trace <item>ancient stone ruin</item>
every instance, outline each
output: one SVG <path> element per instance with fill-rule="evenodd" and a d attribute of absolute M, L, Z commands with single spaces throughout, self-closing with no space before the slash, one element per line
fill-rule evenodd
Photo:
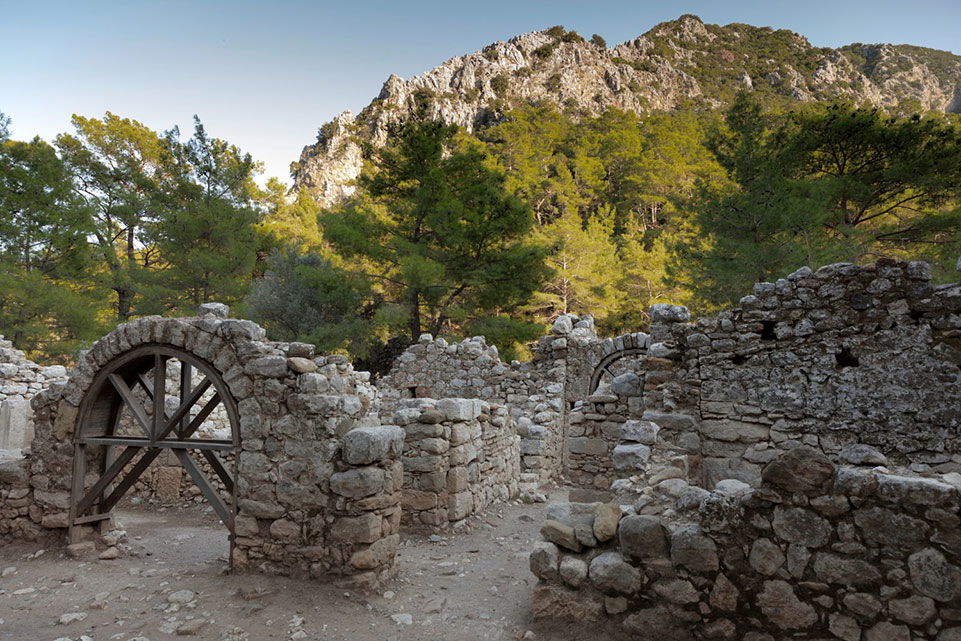
<path fill-rule="evenodd" d="M 262 329 L 211 304 L 193 318 L 143 318 L 119 327 L 84 354 L 66 382 L 55 382 L 32 398 L 36 436 L 25 457 L 0 464 L 0 536 L 34 539 L 62 532 L 73 546 L 100 546 L 121 488 L 145 496 L 202 497 L 216 508 L 230 533 L 232 568 L 376 585 L 392 575 L 401 529 L 451 533 L 499 501 L 542 501 L 545 483 L 568 485 L 576 502 L 549 504 L 529 566 L 540 581 L 534 592 L 534 616 L 604 622 L 631 635 L 660 629 L 679 638 L 781 639 L 791 637 L 861 640 L 961 639 L 961 552 L 956 535 L 961 519 L 961 284 L 934 286 L 926 263 L 884 260 L 872 265 L 840 264 L 798 271 L 774 283 L 761 283 L 733 309 L 694 322 L 683 306 L 654 305 L 649 331 L 599 339 L 591 317 L 561 316 L 535 347 L 532 361 L 505 363 L 482 336 L 455 343 L 424 334 L 375 385 L 339 355 L 317 356 L 308 344 L 268 342 Z"/>

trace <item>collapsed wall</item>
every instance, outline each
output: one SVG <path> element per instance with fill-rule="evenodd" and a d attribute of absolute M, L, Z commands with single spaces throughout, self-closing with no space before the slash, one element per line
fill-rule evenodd
<path fill-rule="evenodd" d="M 29 402 L 31 398 L 51 384 L 66 381 L 66 369 L 62 366 L 41 366 L 27 359 L 22 351 L 15 349 L 10 341 L 6 340 L 0 334 L 0 450 L 18 450 L 29 447 L 34 434 L 32 415 Z"/>
<path fill-rule="evenodd" d="M 595 620 L 607 616 L 628 631 L 647 635 L 668 634 L 673 638 L 719 638 L 765 640 L 792 638 L 889 639 L 934 639 L 945 641 L 961 637 L 961 553 L 956 530 L 961 522 L 961 475 L 953 473 L 929 478 L 893 473 L 883 468 L 836 467 L 822 454 L 810 448 L 796 448 L 767 464 L 760 487 L 753 489 L 735 482 L 711 491 L 682 492 L 663 515 L 625 514 L 614 505 L 567 504 L 550 506 L 542 532 L 546 541 L 537 544 L 530 557 L 531 568 L 541 582 L 534 595 L 534 615 Z"/>

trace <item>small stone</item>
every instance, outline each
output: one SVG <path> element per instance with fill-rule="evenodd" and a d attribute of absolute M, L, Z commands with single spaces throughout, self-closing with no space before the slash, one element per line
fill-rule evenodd
<path fill-rule="evenodd" d="M 545 521 L 540 531 L 540 533 L 544 539 L 575 552 L 581 552 L 582 545 L 577 539 L 573 528 L 558 521 L 549 519 Z"/>
<path fill-rule="evenodd" d="M 303 374 L 316 372 L 318 368 L 317 364 L 312 359 L 301 357 L 288 357 L 287 364 L 290 369 L 297 374 Z"/>
<path fill-rule="evenodd" d="M 185 589 L 176 591 L 167 596 L 168 603 L 186 604 L 194 600 L 196 595 L 193 591 Z"/>
<path fill-rule="evenodd" d="M 813 606 L 800 600 L 787 582 L 779 580 L 765 581 L 757 597 L 757 602 L 763 613 L 769 620 L 783 630 L 799 629 L 811 627 L 817 620 L 817 615 Z"/>
<path fill-rule="evenodd" d="M 411 614 L 403 613 L 398 613 L 390 616 L 391 620 L 398 625 L 413 625 L 413 618 Z"/>
<path fill-rule="evenodd" d="M 532 573 L 539 578 L 546 580 L 550 580 L 556 577 L 558 572 L 559 552 L 557 546 L 549 542 L 536 542 L 529 556 L 529 566 Z"/>
<path fill-rule="evenodd" d="M 807 493 L 820 492 L 834 474 L 834 466 L 828 458 L 821 452 L 808 447 L 797 447 L 782 454 L 768 464 L 762 471 L 762 481 L 791 492 Z"/>
<path fill-rule="evenodd" d="M 383 597 L 386 600 L 391 600 L 395 598 L 395 593 L 392 591 L 388 591 L 384 592 Z"/>
<path fill-rule="evenodd" d="M 75 543 L 67 546 L 65 549 L 66 555 L 73 559 L 80 559 L 95 551 L 95 544 L 91 541 L 82 541 L 84 542 Z"/>
<path fill-rule="evenodd" d="M 8 566 L 3 569 L 0 573 L 0 577 L 5 578 L 17 572 L 17 568 L 13 566 Z"/>
<path fill-rule="evenodd" d="M 88 616 L 86 612 L 75 612 L 63 614 L 59 619 L 58 622 L 61 625 L 67 625 L 85 620 Z"/>
<path fill-rule="evenodd" d="M 605 609 L 609 614 L 614 615 L 622 613 L 626 611 L 628 607 L 628 602 L 626 598 L 622 597 L 613 597 L 607 596 L 604 600 Z"/>
<path fill-rule="evenodd" d="M 620 506 L 611 504 L 602 504 L 596 506 L 594 510 L 593 531 L 594 537 L 600 542 L 605 542 L 613 538 L 617 534 L 618 524 L 622 514 Z"/>
<path fill-rule="evenodd" d="M 112 560 L 116 559 L 120 557 L 120 550 L 116 547 L 110 547 L 105 550 L 99 554 L 98 558 L 101 560 Z"/>
<path fill-rule="evenodd" d="M 911 636 L 908 627 L 903 625 L 897 625 L 884 621 L 877 623 L 866 631 L 864 635 L 864 641 L 911 641 Z"/>
<path fill-rule="evenodd" d="M 588 575 L 588 564 L 584 561 L 578 558 L 571 556 L 566 556 L 560 561 L 559 573 L 564 582 L 575 588 L 580 587 L 586 579 Z"/>
<path fill-rule="evenodd" d="M 182 636 L 190 636 L 198 634 L 208 623 L 207 620 L 198 618 L 199 619 L 192 619 L 185 622 L 175 629 L 176 634 Z"/>
<path fill-rule="evenodd" d="M 621 519 L 618 529 L 618 536 L 621 550 L 628 557 L 638 559 L 648 559 L 667 558 L 669 549 L 666 532 L 659 518 L 651 515 L 630 515 Z"/>
<path fill-rule="evenodd" d="M 887 465 L 887 458 L 878 450 L 866 444 L 852 444 L 842 448 L 838 455 L 839 460 L 843 462 L 855 465 L 866 465 L 870 466 Z"/>

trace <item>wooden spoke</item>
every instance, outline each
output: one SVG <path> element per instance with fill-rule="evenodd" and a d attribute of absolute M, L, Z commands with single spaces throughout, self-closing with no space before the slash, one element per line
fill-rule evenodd
<path fill-rule="evenodd" d="M 190 362 L 181 362 L 180 385 L 180 390 L 179 397 L 182 403 L 190 394 L 192 384 L 193 370 Z M 180 425 L 177 429 L 179 437 L 183 438 L 189 424 L 189 417 L 186 413 L 181 420 Z"/>
<path fill-rule="evenodd" d="M 158 440 L 165 438 L 171 431 L 189 417 L 189 410 L 196 404 L 211 385 L 210 379 L 205 378 L 200 385 L 192 391 L 187 399 L 183 399 L 179 407 L 167 421 L 163 428 L 158 431 Z M 190 423 L 186 428 L 182 428 L 181 432 L 185 433 L 190 426 Z M 218 400 L 219 403 L 219 396 L 215 395 Z"/>
<path fill-rule="evenodd" d="M 128 446 L 112 463 L 100 478 L 94 485 L 76 504 L 76 516 L 80 516 L 92 505 L 95 500 L 107 487 L 136 455 L 140 448 L 136 446 Z"/>
<path fill-rule="evenodd" d="M 151 434 L 151 438 L 156 439 L 161 431 L 161 427 L 165 420 L 166 376 L 166 359 L 158 352 L 154 357 L 153 378 L 154 384 L 152 425 Z"/>
<path fill-rule="evenodd" d="M 206 498 L 228 528 L 232 533 L 234 528 L 234 520 L 233 515 L 196 464 L 187 452 L 182 450 L 176 450 L 175 452 L 181 464 L 187 471 Z"/>
<path fill-rule="evenodd" d="M 214 450 L 201 450 L 201 453 L 224 484 L 228 493 L 233 494 L 234 483 L 232 478 L 217 455 Z"/>
<path fill-rule="evenodd" d="M 147 437 L 151 439 L 151 423 L 146 415 L 144 407 L 139 403 L 126 383 L 120 376 L 113 373 L 109 375 L 109 380 L 120 396 L 132 413 Z"/>
<path fill-rule="evenodd" d="M 133 485 L 159 454 L 162 450 L 158 448 L 147 450 L 123 479 L 116 485 L 112 491 L 101 503 L 102 511 L 110 511 L 114 506 Z M 135 450 L 138 448 L 131 447 L 123 451 L 125 452 Z"/>

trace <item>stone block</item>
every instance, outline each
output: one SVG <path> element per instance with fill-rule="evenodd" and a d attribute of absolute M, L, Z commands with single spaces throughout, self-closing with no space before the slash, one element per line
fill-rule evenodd
<path fill-rule="evenodd" d="M 352 469 L 332 475 L 330 479 L 331 490 L 339 495 L 351 498 L 361 498 L 375 494 L 381 491 L 384 487 L 386 475 L 383 469 L 375 467 L 364 467 Z"/>
<path fill-rule="evenodd" d="M 400 456 L 403 450 L 405 435 L 405 431 L 397 426 L 384 426 L 355 428 L 345 434 L 342 441 L 342 455 L 346 462 L 355 465 L 364 465 Z"/>
<path fill-rule="evenodd" d="M 29 447 L 33 439 L 33 425 L 31 419 L 30 401 L 22 399 L 8 399 L 0 402 L 0 450 L 7 449 L 23 449 Z"/>
<path fill-rule="evenodd" d="M 571 453 L 593 456 L 604 456 L 608 454 L 608 442 L 603 439 L 584 437 L 574 437 L 568 439 L 568 448 Z"/>
<path fill-rule="evenodd" d="M 625 441 L 640 443 L 646 445 L 651 445 L 655 444 L 660 427 L 654 422 L 643 420 L 629 420 L 620 426 L 620 438 Z"/>
<path fill-rule="evenodd" d="M 447 420 L 458 422 L 462 422 L 475 419 L 481 414 L 482 408 L 482 402 L 477 399 L 451 398 L 444 398 L 437 401 L 437 409 L 442 412 Z"/>
<path fill-rule="evenodd" d="M 532 573 L 540 579 L 549 580 L 556 578 L 558 574 L 559 558 L 559 551 L 556 545 L 549 542 L 539 541 L 534 543 L 534 547 L 529 556 L 529 566 Z"/>
<path fill-rule="evenodd" d="M 589 567 L 589 576 L 597 589 L 606 593 L 614 592 L 626 595 L 632 595 L 640 589 L 642 582 L 642 576 L 639 570 L 627 563 L 619 553 L 610 551 L 599 555 L 592 560 Z"/>
<path fill-rule="evenodd" d="M 366 513 L 356 517 L 340 517 L 334 523 L 330 532 L 330 541 L 334 543 L 358 543 L 369 544 L 381 538 L 383 519 L 376 513 Z"/>
<path fill-rule="evenodd" d="M 669 546 L 666 532 L 659 518 L 649 515 L 630 515 L 621 519 L 618 528 L 618 535 L 621 551 L 628 557 L 641 560 L 665 558 L 669 557 Z"/>
<path fill-rule="evenodd" d="M 462 492 L 453 494 L 448 497 L 448 518 L 452 521 L 458 521 L 466 517 L 472 513 L 474 507 L 473 502 L 473 495 L 469 492 Z"/>
<path fill-rule="evenodd" d="M 612 454 L 614 468 L 619 471 L 627 473 L 631 473 L 636 470 L 643 470 L 650 458 L 650 448 L 642 444 L 620 444 L 615 447 Z"/>

